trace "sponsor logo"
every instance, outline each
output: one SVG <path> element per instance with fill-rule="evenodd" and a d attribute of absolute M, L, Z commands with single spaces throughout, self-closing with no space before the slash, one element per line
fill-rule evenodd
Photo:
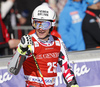
<path fill-rule="evenodd" d="M 78 20 L 73 20 L 72 24 L 73 22 L 73 24 L 76 23 L 81 22 L 83 20 L 81 19 L 76 19 Z"/>
<path fill-rule="evenodd" d="M 2 75 L 0 75 L 0 83 L 2 83 L 8 81 L 12 79 L 12 75 L 9 75 L 8 72 L 6 72 Z"/>
<path fill-rule="evenodd" d="M 55 48 L 45 48 L 45 50 L 53 50 Z"/>
<path fill-rule="evenodd" d="M 38 16 L 48 16 L 49 15 L 49 11 L 43 10 L 38 10 Z"/>
<path fill-rule="evenodd" d="M 78 65 L 76 63 L 73 67 L 75 76 L 79 76 L 84 75 L 90 72 L 90 67 L 89 69 L 86 65 L 82 65 L 81 67 L 76 66 Z M 55 86 L 59 86 L 57 85 L 62 84 L 66 85 L 65 81 L 64 80 L 62 74 L 62 72 L 57 72 L 57 76 L 55 80 Z"/>
<path fill-rule="evenodd" d="M 59 46 L 60 46 L 60 45 L 59 41 L 55 41 L 56 45 Z"/>
<path fill-rule="evenodd" d="M 72 19 L 72 23 L 77 23 L 82 21 L 82 20 L 79 15 L 78 13 L 76 14 L 71 15 Z"/>
<path fill-rule="evenodd" d="M 92 23 L 96 22 L 95 19 L 90 19 L 89 22 Z"/>
<path fill-rule="evenodd" d="M 56 79 L 55 80 L 55 86 L 58 86 L 60 82 L 60 84 L 61 84 L 65 83 L 63 84 L 66 84 L 62 76 L 62 72 L 58 72 L 57 75 Z"/>
<path fill-rule="evenodd" d="M 56 79 L 55 80 L 55 86 L 58 86 L 60 84 L 65 84 L 66 86 L 66 84 L 62 76 L 62 72 L 58 72 L 57 75 Z M 81 70 L 77 73 L 76 74 L 74 71 L 75 75 L 80 76 L 89 72 L 89 68 L 87 71 L 87 68 L 83 65 L 81 68 Z M 79 69 L 78 67 L 77 69 Z M 75 67 L 74 66 L 74 68 L 75 68 Z M 86 70 L 83 70 L 84 69 Z M 82 70 L 82 73 L 81 71 Z M 79 74 L 79 72 L 80 72 L 80 73 Z"/>
<path fill-rule="evenodd" d="M 75 76 L 80 76 L 89 72 L 90 70 L 91 69 L 86 67 L 88 66 L 84 65 L 80 67 L 76 66 L 78 65 L 76 63 L 74 66 L 74 72 Z"/>
<path fill-rule="evenodd" d="M 26 82 L 27 80 L 40 83 L 43 83 L 43 81 L 41 77 L 37 77 L 25 76 Z M 44 76 L 45 83 L 48 84 L 54 84 L 55 80 L 55 77 L 47 78 L 49 77 L 45 78 Z"/>
<path fill-rule="evenodd" d="M 57 52 L 53 53 L 50 53 L 37 55 L 36 58 L 36 59 L 49 58 L 55 58 L 59 57 L 59 53 Z"/>
<path fill-rule="evenodd" d="M 34 43 L 35 47 L 39 47 L 39 45 L 37 41 L 34 41 Z"/>
<path fill-rule="evenodd" d="M 75 12 L 70 12 L 70 15 L 73 15 L 78 14 L 78 11 L 73 11 Z"/>
<path fill-rule="evenodd" d="M 44 82 L 42 80 L 42 79 L 33 78 L 32 81 L 40 83 Z M 51 79 L 45 79 L 45 81 L 48 85 L 48 83 L 53 83 L 54 82 L 54 78 L 53 80 Z"/>

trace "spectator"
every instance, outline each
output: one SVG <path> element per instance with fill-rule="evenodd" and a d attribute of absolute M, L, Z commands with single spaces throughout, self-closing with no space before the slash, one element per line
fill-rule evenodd
<path fill-rule="evenodd" d="M 15 4 L 16 2 L 16 6 L 18 11 L 17 17 L 19 22 L 19 24 L 24 25 L 30 25 L 31 23 L 30 19 L 31 17 L 32 12 L 35 8 L 37 6 L 43 3 L 44 2 L 46 1 L 44 0 L 16 0 Z"/>
<path fill-rule="evenodd" d="M 59 16 L 59 14 L 63 8 L 65 4 L 67 1 L 68 0 L 61 0 L 63 1 L 59 0 L 58 1 L 56 0 L 34 0 L 36 1 L 32 0 L 28 1 L 29 0 L 16 0 L 17 7 L 18 11 L 17 17 L 20 24 L 23 25 L 30 25 L 30 20 L 31 14 L 35 7 L 43 3 L 43 2 L 47 2 L 56 12 L 58 14 Z M 25 15 L 22 14 L 27 14 L 27 18 Z"/>
<path fill-rule="evenodd" d="M 4 48 L 8 48 L 11 49 L 16 48 L 18 44 L 20 41 L 19 39 L 10 39 L 10 37 L 7 29 L 2 20 L 1 15 L 0 16 L 0 55 L 4 55 Z"/>
<path fill-rule="evenodd" d="M 82 28 L 84 39 L 86 47 L 86 49 L 92 48 L 96 48 L 99 47 L 100 49 L 100 0 L 86 0 L 88 5 L 86 12 L 86 15 L 83 21 Z"/>
<path fill-rule="evenodd" d="M 57 7 L 57 14 L 59 19 L 59 14 L 60 14 L 64 7 L 67 2 L 67 0 L 58 0 Z"/>
<path fill-rule="evenodd" d="M 18 44 L 20 41 L 21 40 L 15 39 L 11 39 L 10 41 L 10 36 L 6 27 L 2 20 L 2 18 L 3 17 L 4 19 L 5 17 L 9 11 L 7 10 L 10 10 L 11 7 L 13 3 L 13 0 L 7 0 L 9 1 L 1 2 L 1 5 L 0 9 L 1 7 L 0 20 L 0 55 L 4 55 L 4 49 L 7 48 L 11 49 L 16 48 Z M 5 8 L 4 7 L 5 11 L 3 11 L 3 7 L 1 6 L 5 6 L 3 5 L 7 6 L 7 9 Z M 2 13 L 2 17 L 1 18 L 1 15 Z M 12 4 L 10 4 L 11 2 Z M 8 8 L 9 8 L 10 9 L 8 9 Z"/>
<path fill-rule="evenodd" d="M 64 7 L 67 1 L 68 0 L 48 0 L 49 5 L 54 9 L 57 14 L 58 19 L 59 17 L 59 15 L 62 10 Z"/>
<path fill-rule="evenodd" d="M 82 33 L 82 27 L 81 29 L 82 23 L 82 21 L 85 15 L 85 11 L 87 6 L 86 2 L 83 0 L 68 0 L 65 6 L 60 15 L 59 19 L 58 28 L 58 32 L 61 36 L 61 37 L 65 44 L 69 52 L 70 51 L 78 51 L 85 50 L 85 45 Z"/>
<path fill-rule="evenodd" d="M 55 78 L 57 75 L 57 62 L 62 68 L 62 72 L 65 79 L 68 83 L 69 87 L 79 87 L 76 82 L 75 77 L 73 73 L 71 73 L 71 69 L 69 68 L 69 64 L 66 52 L 66 49 L 64 44 L 62 40 L 61 39 L 51 35 L 50 33 L 55 25 L 55 21 L 56 17 L 55 12 L 47 5 L 42 4 L 42 5 L 37 6 L 35 10 L 33 11 L 32 18 L 32 25 L 35 29 L 35 33 L 30 35 L 24 35 L 21 39 L 21 41 L 16 51 L 16 53 L 13 57 L 8 64 L 8 71 L 13 74 L 17 75 L 22 65 L 23 65 L 24 72 L 25 76 L 26 82 L 27 87 L 54 87 L 55 82 Z M 32 50 L 28 49 L 29 46 L 33 47 L 32 48 Z M 29 53 L 29 55 L 26 54 Z M 34 52 L 34 56 L 33 54 Z M 39 63 L 39 67 L 38 65 Z M 42 75 L 43 73 L 43 77 Z M 41 78 L 42 76 L 42 80 Z M 31 52 L 33 53 L 30 53 Z"/>
<path fill-rule="evenodd" d="M 1 13 L 2 19 L 4 23 L 8 30 L 8 33 L 10 34 L 10 38 L 12 33 L 13 35 L 13 30 L 12 27 L 15 26 L 16 26 L 16 16 L 14 12 L 15 12 L 14 9 L 15 0 L 2 0 L 1 3 Z M 14 37 L 15 36 L 13 36 L 13 37 Z"/>
<path fill-rule="evenodd" d="M 17 26 L 32 26 L 30 25 L 31 23 L 30 19 L 31 17 L 32 11 L 33 11 L 35 7 L 43 3 L 44 2 L 46 1 L 44 0 L 28 0 L 30 1 L 26 0 L 16 0 L 15 3 L 15 12 L 16 10 L 15 14 L 16 12 L 17 22 Z M 19 29 L 18 30 L 18 39 L 22 39 L 20 38 L 26 33 L 25 30 Z M 26 30 L 31 31 L 29 29 Z"/>
<path fill-rule="evenodd" d="M 1 0 L 1 16 L 3 20 L 9 12 L 12 7 L 14 4 L 15 0 L 6 0 L 8 1 Z"/>
<path fill-rule="evenodd" d="M 4 23 L 8 28 L 10 22 L 11 24 L 11 26 L 15 26 L 16 24 L 16 17 L 13 16 L 13 20 L 12 17 L 12 13 L 14 13 L 14 10 L 10 10 L 14 8 L 15 0 L 2 0 L 1 3 L 1 13 L 2 19 Z M 13 22 L 13 23 L 12 24 L 12 22 Z"/>

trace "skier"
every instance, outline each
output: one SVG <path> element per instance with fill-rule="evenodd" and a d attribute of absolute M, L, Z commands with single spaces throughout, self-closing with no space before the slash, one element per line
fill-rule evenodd
<path fill-rule="evenodd" d="M 46 4 L 42 4 L 35 8 L 35 9 L 32 14 L 32 26 L 35 30 L 35 33 L 34 33 L 30 35 L 24 35 L 21 39 L 20 44 L 19 44 L 15 54 L 12 59 L 8 62 L 8 72 L 13 73 L 11 74 L 17 75 L 20 70 L 20 69 L 23 64 L 24 75 L 25 73 L 26 85 L 28 87 L 54 87 L 54 82 L 57 75 L 57 70 L 56 72 L 57 64 L 58 62 L 59 64 L 62 68 L 63 75 L 68 84 L 67 86 L 72 87 L 79 87 L 77 84 L 77 82 L 74 75 L 69 67 L 68 56 L 67 58 L 66 50 L 65 46 L 62 40 L 61 39 L 51 35 L 50 33 L 52 30 L 56 22 L 55 19 L 56 19 L 56 15 L 54 11 Z"/>

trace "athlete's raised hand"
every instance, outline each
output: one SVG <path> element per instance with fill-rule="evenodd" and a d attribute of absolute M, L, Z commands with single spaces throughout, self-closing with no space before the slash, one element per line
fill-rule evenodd
<path fill-rule="evenodd" d="M 21 39 L 20 46 L 23 48 L 27 48 L 29 46 L 27 45 L 32 45 L 32 40 L 30 35 L 24 35 Z"/>
<path fill-rule="evenodd" d="M 25 55 L 28 49 L 28 45 L 32 45 L 33 43 L 30 35 L 25 35 L 23 36 L 22 36 L 18 49 L 17 49 L 20 54 Z"/>

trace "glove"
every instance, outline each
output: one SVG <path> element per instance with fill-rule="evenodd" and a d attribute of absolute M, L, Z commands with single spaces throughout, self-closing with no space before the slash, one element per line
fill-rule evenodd
<path fill-rule="evenodd" d="M 32 36 L 26 35 L 25 35 L 21 37 L 20 45 L 17 49 L 20 54 L 25 55 L 28 49 L 28 45 L 33 45 L 33 43 L 31 37 Z"/>
<path fill-rule="evenodd" d="M 23 48 L 27 48 L 29 46 L 27 45 L 32 45 L 32 40 L 30 35 L 24 35 L 21 39 L 20 46 Z"/>
<path fill-rule="evenodd" d="M 74 76 L 72 80 L 72 81 L 68 83 L 67 82 L 67 87 L 79 87 L 77 84 L 76 78 Z M 73 74 L 73 71 L 72 72 Z"/>
<path fill-rule="evenodd" d="M 77 84 L 75 85 L 71 85 L 71 87 L 79 87 Z"/>

